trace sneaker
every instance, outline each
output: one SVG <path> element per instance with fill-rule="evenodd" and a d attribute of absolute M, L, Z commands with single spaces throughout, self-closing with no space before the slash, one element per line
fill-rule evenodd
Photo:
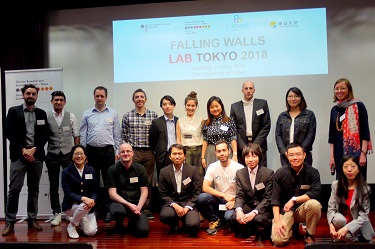
<path fill-rule="evenodd" d="M 76 227 L 70 223 L 69 224 L 67 228 L 67 232 L 70 238 L 75 239 L 79 238 L 79 235 L 76 230 Z"/>
<path fill-rule="evenodd" d="M 145 209 L 144 212 L 146 213 L 147 217 L 147 219 L 152 220 L 150 219 L 155 219 L 155 218 L 151 212 L 147 209 Z"/>
<path fill-rule="evenodd" d="M 207 230 L 207 234 L 210 235 L 215 235 L 219 229 L 220 225 L 220 219 L 215 220 L 217 221 L 213 221 L 209 223 L 209 228 Z"/>
<path fill-rule="evenodd" d="M 14 225 L 13 223 L 7 222 L 5 227 L 2 232 L 2 236 L 6 236 L 11 234 L 14 233 Z"/>
<path fill-rule="evenodd" d="M 66 214 L 66 218 L 65 216 L 66 221 L 70 223 L 72 219 L 72 217 L 67 215 Z"/>
<path fill-rule="evenodd" d="M 54 216 L 52 220 L 51 219 L 51 224 L 52 226 L 56 226 L 60 224 L 61 222 L 61 213 L 54 213 Z"/>

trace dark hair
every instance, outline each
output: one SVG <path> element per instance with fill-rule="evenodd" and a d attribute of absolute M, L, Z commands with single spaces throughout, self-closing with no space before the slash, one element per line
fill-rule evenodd
<path fill-rule="evenodd" d="M 287 111 L 290 111 L 290 105 L 288 103 L 288 96 L 290 92 L 292 92 L 301 98 L 300 104 L 299 105 L 299 109 L 302 110 L 306 109 L 307 108 L 307 104 L 304 97 L 302 92 L 299 88 L 295 87 L 293 87 L 289 89 L 286 94 L 286 99 L 285 97 Z"/>
<path fill-rule="evenodd" d="M 160 101 L 160 107 L 162 107 L 163 100 L 167 100 L 168 101 L 174 106 L 176 106 L 176 103 L 174 99 L 170 95 L 166 95 L 162 97 Z"/>
<path fill-rule="evenodd" d="M 185 106 L 189 100 L 193 100 L 195 103 L 197 107 L 198 105 L 197 93 L 194 91 L 192 91 L 185 99 Z"/>
<path fill-rule="evenodd" d="M 143 93 L 146 99 L 147 99 L 147 95 L 146 94 L 144 90 L 143 92 L 143 90 L 139 88 L 140 89 L 135 90 L 132 97 L 132 100 L 134 100 L 135 94 L 141 92 Z"/>
<path fill-rule="evenodd" d="M 81 148 L 86 156 L 87 158 L 87 155 L 86 150 L 84 146 L 80 144 L 76 144 L 78 145 L 74 145 L 71 150 L 70 155 L 71 160 L 73 161 L 73 158 L 74 152 L 77 148 Z"/>
<path fill-rule="evenodd" d="M 335 88 L 338 83 L 340 83 L 345 82 L 348 88 L 348 99 L 346 100 L 352 100 L 354 98 L 354 94 L 352 86 L 349 80 L 345 78 L 341 78 L 339 79 L 335 82 L 334 87 Z M 337 102 L 338 100 L 334 92 L 333 97 L 333 102 Z"/>
<path fill-rule="evenodd" d="M 208 118 L 205 120 L 205 124 L 208 125 L 210 125 L 211 124 L 214 117 L 210 112 L 210 107 L 213 102 L 216 101 L 219 103 L 222 109 L 222 120 L 225 124 L 226 123 L 230 121 L 230 119 L 226 114 L 223 102 L 222 101 L 219 97 L 215 96 L 213 96 L 208 100 L 207 105 L 207 114 Z"/>
<path fill-rule="evenodd" d="M 355 179 L 357 185 L 356 186 L 357 192 L 356 196 L 352 196 L 355 198 L 355 205 L 357 209 L 361 211 L 365 211 L 363 207 L 364 200 L 371 194 L 371 192 L 368 185 L 364 179 L 359 164 L 358 158 L 355 157 L 351 155 L 346 155 L 341 159 L 340 164 L 340 168 L 341 172 L 339 175 L 338 179 L 338 183 L 336 195 L 341 199 L 347 199 L 348 197 L 348 182 L 347 178 L 343 172 L 343 169 L 344 163 L 348 161 L 348 160 L 352 160 L 357 166 L 359 171 Z M 349 208 L 346 204 L 345 201 L 344 203 L 340 203 L 340 209 L 345 210 Z"/>
<path fill-rule="evenodd" d="M 173 147 L 174 148 L 179 149 L 179 150 L 183 150 L 184 155 L 186 155 L 186 149 L 183 145 L 179 144 L 172 144 L 169 149 L 168 152 L 169 155 L 171 155 Z"/>
<path fill-rule="evenodd" d="M 94 90 L 93 94 L 94 92 L 94 97 L 95 95 L 96 90 L 104 90 L 106 98 L 108 94 L 108 92 L 107 88 L 106 88 L 103 86 L 97 86 Z"/>
<path fill-rule="evenodd" d="M 215 150 L 216 152 L 216 147 L 221 144 L 226 144 L 229 151 L 230 149 L 231 151 L 231 146 L 230 145 L 227 141 L 223 140 L 218 140 L 215 144 Z"/>
<path fill-rule="evenodd" d="M 65 92 L 59 91 L 55 91 L 51 93 L 52 98 L 50 99 L 52 100 L 57 96 L 61 96 L 65 99 L 63 100 L 66 101 L 66 97 L 64 93 Z"/>
<path fill-rule="evenodd" d="M 305 151 L 305 150 L 302 145 L 296 142 L 293 143 L 289 144 L 288 143 L 287 148 L 286 146 L 287 151 L 292 148 L 301 147 L 304 153 Z"/>
<path fill-rule="evenodd" d="M 259 162 L 262 161 L 263 155 L 262 156 L 262 151 L 259 145 L 258 144 L 250 143 L 249 142 L 242 150 L 242 158 L 245 159 L 245 157 L 251 153 L 252 154 L 254 154 L 259 157 Z"/>
<path fill-rule="evenodd" d="M 38 93 L 39 89 L 40 88 L 38 88 L 33 84 L 28 84 L 24 85 L 21 89 L 21 91 L 23 95 L 28 88 L 32 88 L 36 89 L 37 93 Z"/>

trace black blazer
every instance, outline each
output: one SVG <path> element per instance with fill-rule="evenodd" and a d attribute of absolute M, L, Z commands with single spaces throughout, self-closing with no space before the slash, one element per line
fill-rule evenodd
<path fill-rule="evenodd" d="M 177 192 L 177 184 L 175 178 L 173 165 L 171 164 L 161 169 L 160 173 L 158 187 L 159 185 L 159 196 L 162 206 L 169 206 L 173 203 L 176 203 L 182 206 L 186 206 L 194 207 L 201 191 L 201 182 L 197 167 L 185 164 L 183 165 L 182 174 L 181 192 L 179 195 Z"/>
<path fill-rule="evenodd" d="M 25 117 L 23 108 L 23 104 L 9 108 L 6 120 L 5 126 L 5 130 L 6 138 L 9 140 L 10 144 L 9 148 L 10 152 L 10 158 L 12 162 L 13 162 L 21 158 L 23 158 L 22 153 L 22 149 L 26 147 L 26 130 Z M 34 155 L 36 157 L 40 160 L 43 160 L 45 156 L 45 152 L 44 147 L 48 139 L 49 127 L 48 128 L 47 116 L 45 111 L 39 108 L 35 108 L 35 113 L 36 121 L 34 129 L 35 130 L 34 143 L 35 148 L 36 146 L 36 151 Z"/>
<path fill-rule="evenodd" d="M 163 115 L 158 118 L 153 120 L 150 127 L 149 134 L 149 142 L 151 150 L 154 152 L 156 164 L 159 169 L 162 165 L 164 161 L 165 157 L 167 153 L 168 139 L 168 133 L 165 119 L 164 115 Z M 174 116 L 174 121 L 175 127 L 176 129 L 176 125 L 178 118 L 178 117 Z"/>
<path fill-rule="evenodd" d="M 253 143 L 257 144 L 261 147 L 262 151 L 267 151 L 267 137 L 270 131 L 271 123 L 268 105 L 266 100 L 260 99 L 255 98 L 253 103 L 252 126 L 252 137 Z M 232 104 L 231 107 L 230 115 L 234 120 L 236 124 L 237 132 L 237 141 L 240 151 L 248 143 L 246 137 L 246 121 L 244 109 L 242 100 Z M 263 113 L 257 114 L 257 111 L 260 111 L 263 110 Z"/>
<path fill-rule="evenodd" d="M 64 196 L 62 204 L 62 211 L 68 210 L 72 207 L 74 203 L 80 204 L 82 202 L 81 199 L 84 196 L 93 199 L 97 202 L 98 188 L 98 184 L 95 170 L 92 166 L 85 165 L 82 176 L 82 178 L 79 174 L 74 164 L 73 163 L 62 171 L 61 182 L 64 193 Z"/>
<path fill-rule="evenodd" d="M 265 211 L 272 212 L 271 201 L 272 192 L 273 178 L 274 172 L 271 170 L 263 166 L 258 166 L 257 174 L 255 180 L 254 191 L 252 190 L 250 181 L 249 172 L 249 167 L 246 167 L 237 171 L 235 180 L 236 182 L 236 192 L 235 203 L 234 208 L 241 207 L 242 209 L 245 204 L 252 208 L 257 210 L 262 215 Z M 256 186 L 258 186 L 258 190 Z"/>

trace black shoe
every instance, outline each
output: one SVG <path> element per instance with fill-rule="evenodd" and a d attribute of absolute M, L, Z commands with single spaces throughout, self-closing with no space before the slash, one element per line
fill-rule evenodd
<path fill-rule="evenodd" d="M 14 233 L 14 224 L 9 222 L 7 222 L 5 226 L 5 227 L 2 232 L 2 236 L 6 236 L 11 234 Z"/>
<path fill-rule="evenodd" d="M 171 226 L 169 230 L 168 235 L 175 234 L 179 233 L 179 229 L 178 226 Z"/>
<path fill-rule="evenodd" d="M 155 218 L 151 212 L 149 211 L 151 210 L 145 209 L 144 212 L 146 213 L 147 217 L 147 219 L 152 220 L 150 219 L 155 219 Z"/>
<path fill-rule="evenodd" d="M 299 229 L 299 225 L 301 224 L 297 223 L 294 223 L 292 227 L 292 229 L 293 235 L 296 240 L 300 240 L 304 237 L 300 234 Z"/>
<path fill-rule="evenodd" d="M 31 229 L 37 230 L 39 231 L 43 230 L 42 226 L 38 223 L 37 222 L 36 220 L 31 220 L 33 221 L 28 221 L 28 228 Z"/>
<path fill-rule="evenodd" d="M 108 212 L 106 215 L 105 220 L 103 220 L 107 223 L 111 222 L 111 220 L 112 218 L 110 213 Z"/>

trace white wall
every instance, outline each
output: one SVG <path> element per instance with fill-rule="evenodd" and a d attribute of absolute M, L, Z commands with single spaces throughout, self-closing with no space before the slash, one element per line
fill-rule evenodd
<path fill-rule="evenodd" d="M 62 67 L 64 71 L 64 90 L 67 96 L 67 110 L 76 114 L 78 119 L 81 119 L 83 111 L 94 104 L 93 89 L 99 85 L 103 85 L 109 89 L 108 105 L 117 109 L 121 118 L 124 113 L 134 108 L 131 97 L 135 89 L 142 88 L 148 95 L 147 107 L 162 114 L 159 104 L 160 98 L 166 94 L 173 96 L 177 103 L 175 115 L 184 116 L 183 100 L 192 89 L 198 93 L 199 104 L 198 115 L 206 117 L 206 101 L 213 95 L 221 97 L 225 105 L 226 113 L 230 112 L 230 104 L 241 99 L 241 83 L 248 79 L 254 80 L 256 89 L 255 97 L 267 99 L 269 103 L 272 125 L 268 139 L 269 145 L 268 159 L 270 168 L 275 170 L 280 167 L 279 158 L 274 136 L 275 123 L 280 112 L 285 111 L 285 96 L 287 89 L 293 86 L 299 87 L 305 96 L 309 109 L 313 110 L 317 119 L 317 134 L 313 149 L 314 166 L 320 170 L 322 183 L 329 184 L 335 178 L 331 176 L 329 169 L 328 123 L 330 110 L 332 106 L 333 84 L 338 78 L 347 77 L 353 84 L 355 96 L 363 101 L 368 109 L 370 126 L 374 132 L 375 118 L 374 112 L 375 106 L 373 80 L 375 76 L 374 64 L 375 52 L 375 4 L 371 1 L 361 1 L 365 8 L 359 4 L 354 8 L 342 5 L 340 0 L 324 1 L 293 0 L 277 1 L 238 0 L 234 2 L 230 0 L 208 0 L 204 1 L 196 1 L 124 6 L 57 11 L 49 14 L 49 67 Z M 329 75 L 291 76 L 260 78 L 240 78 L 228 80 L 205 80 L 193 82 L 182 81 L 170 82 L 155 82 L 131 84 L 113 84 L 112 20 L 169 16 L 244 12 L 293 8 L 324 7 L 328 3 L 327 10 Z M 375 183 L 374 155 L 369 156 L 368 183 Z"/>

